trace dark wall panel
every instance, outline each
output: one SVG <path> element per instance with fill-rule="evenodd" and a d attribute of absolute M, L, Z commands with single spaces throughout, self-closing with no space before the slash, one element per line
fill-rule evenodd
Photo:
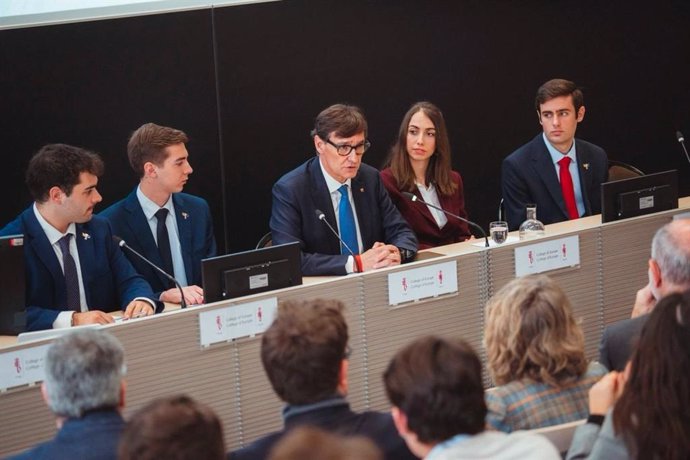
<path fill-rule="evenodd" d="M 5 223 L 28 205 L 30 198 L 23 183 L 23 176 L 30 156 L 44 144 L 54 142 L 70 143 L 99 151 L 106 161 L 106 173 L 98 185 L 104 199 L 97 212 L 130 192 L 139 180 L 129 166 L 126 155 L 126 145 L 129 134 L 140 125 L 150 121 L 183 129 L 190 135 L 190 160 L 195 170 L 186 188 L 189 192 L 208 197 L 217 221 L 218 237 L 222 237 L 221 181 L 210 11 L 191 12 L 0 31 L 0 115 L 7 168 L 3 171 L 2 192 L 7 199 L 0 212 L 0 222 Z"/>

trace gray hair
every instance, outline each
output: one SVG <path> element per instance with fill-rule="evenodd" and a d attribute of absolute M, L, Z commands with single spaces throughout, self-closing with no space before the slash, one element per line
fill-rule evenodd
<path fill-rule="evenodd" d="M 679 219 L 665 225 L 656 232 L 652 242 L 652 247 L 651 256 L 658 264 L 663 278 L 671 283 L 682 286 L 686 285 L 690 286 L 690 220 L 684 219 Z"/>
<path fill-rule="evenodd" d="M 124 360 L 124 349 L 118 340 L 110 334 L 96 330 L 89 329 L 70 333 L 57 339 L 49 348 L 46 357 L 46 376 L 44 382 L 51 409 L 56 415 L 73 418 L 81 417 L 88 411 L 106 408 L 116 408 L 120 401 L 120 386 L 125 373 Z"/>

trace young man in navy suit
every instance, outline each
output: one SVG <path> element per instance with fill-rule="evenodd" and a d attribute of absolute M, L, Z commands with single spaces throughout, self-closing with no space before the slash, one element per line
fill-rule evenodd
<path fill-rule="evenodd" d="M 343 314 L 344 305 L 340 301 L 317 299 L 305 301 L 291 301 L 280 303 L 275 320 L 262 337 L 261 350 L 262 364 L 274 391 L 286 404 L 283 412 L 284 430 L 269 434 L 242 448 L 230 453 L 229 460 L 265 460 L 276 443 L 295 428 L 310 426 L 347 436 L 363 436 L 373 441 L 383 453 L 386 460 L 416 460 L 396 431 L 391 414 L 372 411 L 353 412 L 346 398 L 348 391 L 348 372 L 350 365 L 350 349 L 348 345 L 348 327 Z"/>
<path fill-rule="evenodd" d="M 43 399 L 56 417 L 58 431 L 53 439 L 11 458 L 15 460 L 65 459 L 96 460 L 116 459 L 118 442 L 125 425 L 121 412 L 124 406 L 126 386 L 124 380 L 125 368 L 123 347 L 115 337 L 102 331 L 88 329 L 71 332 L 53 342 L 47 352 L 45 362 L 45 379 L 41 387 Z"/>
<path fill-rule="evenodd" d="M 125 198 L 103 211 L 101 215 L 109 220 L 115 234 L 125 240 L 127 244 L 176 278 L 181 285 L 187 304 L 201 304 L 204 300 L 201 276 L 201 260 L 216 255 L 216 245 L 209 205 L 201 198 L 181 192 L 193 171 L 185 144 L 189 139 L 183 131 L 147 122 L 131 134 L 128 144 L 129 163 L 140 178 L 138 187 Z M 135 256 L 126 252 L 129 259 L 136 269 L 151 285 L 158 298 L 163 302 L 181 303 L 180 291 L 168 279 Z"/>
<path fill-rule="evenodd" d="M 502 163 L 502 190 L 507 220 L 511 230 L 517 229 L 526 218 L 526 204 L 537 204 L 537 217 L 544 225 L 601 213 L 600 184 L 608 180 L 608 161 L 605 151 L 596 145 L 575 138 L 576 126 L 584 119 L 585 111 L 582 92 L 571 80 L 553 79 L 543 84 L 537 91 L 535 106 L 543 132 L 508 156 Z"/>
<path fill-rule="evenodd" d="M 282 177 L 273 187 L 273 202 L 270 223 L 273 243 L 278 244 L 299 241 L 302 249 L 302 272 L 306 275 L 341 275 L 372 270 L 398 264 L 413 258 L 417 250 L 417 238 L 391 201 L 376 169 L 362 163 L 362 157 L 370 145 L 367 139 L 367 122 L 360 109 L 351 105 L 337 104 L 324 109 L 317 117 L 312 135 L 317 155 Z M 340 234 L 334 236 L 327 223 Z"/>
<path fill-rule="evenodd" d="M 73 325 L 113 323 L 114 318 L 105 312 L 123 308 L 125 318 L 154 314 L 155 308 L 162 309 L 162 303 L 156 302 L 150 286 L 135 270 L 112 239 L 112 232 L 108 221 L 93 214 L 94 207 L 102 198 L 96 187 L 104 168 L 102 161 L 98 155 L 80 148 L 64 144 L 51 144 L 43 147 L 31 158 L 26 175 L 26 183 L 36 202 L 0 231 L 0 236 L 23 234 L 26 269 L 27 330 L 36 330 L 65 327 Z"/>

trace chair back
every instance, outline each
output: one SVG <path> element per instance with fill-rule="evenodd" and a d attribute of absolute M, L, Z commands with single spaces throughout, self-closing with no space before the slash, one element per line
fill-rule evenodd
<path fill-rule="evenodd" d="M 609 172 L 609 181 L 614 181 L 636 177 L 644 176 L 645 175 L 642 171 L 635 167 L 626 163 L 620 161 L 614 160 L 608 160 Z"/>
<path fill-rule="evenodd" d="M 256 246 L 256 249 L 266 248 L 264 247 L 272 246 L 272 235 L 270 231 L 269 232 L 263 235 L 260 239 Z"/>

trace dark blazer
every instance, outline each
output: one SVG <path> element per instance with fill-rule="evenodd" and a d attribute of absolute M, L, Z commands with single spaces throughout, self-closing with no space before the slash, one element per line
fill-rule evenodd
<path fill-rule="evenodd" d="M 124 421 L 118 412 L 111 410 L 89 412 L 81 418 L 71 418 L 66 421 L 53 439 L 15 456 L 8 460 L 55 460 L 59 459 L 72 460 L 102 460 L 117 459 L 117 449 L 120 436 L 124 428 Z"/>
<path fill-rule="evenodd" d="M 229 453 L 228 458 L 232 460 L 261 460 L 267 458 L 272 447 L 287 433 L 294 428 L 302 426 L 313 426 L 326 431 L 348 436 L 353 436 L 357 435 L 366 437 L 373 441 L 383 453 L 386 460 L 414 460 L 418 459 L 409 450 L 395 428 L 391 415 L 377 412 L 370 412 L 356 413 L 350 410 L 349 404 L 344 400 L 333 400 L 333 404 L 292 415 L 286 416 L 284 430 L 270 434 L 241 449 Z"/>
<path fill-rule="evenodd" d="M 502 163 L 502 191 L 507 220 L 511 230 L 515 230 L 526 219 L 525 208 L 528 203 L 537 204 L 537 218 L 545 224 L 569 220 L 558 177 L 541 133 L 535 138 L 512 153 Z M 608 160 L 605 152 L 602 148 L 582 140 L 575 139 L 580 181 L 585 207 L 585 215 L 592 215 L 601 213 L 600 184 L 608 180 Z"/>
<path fill-rule="evenodd" d="M 209 206 L 204 199 L 184 193 L 174 193 L 172 197 L 179 234 L 181 250 L 188 284 L 202 286 L 201 260 L 216 255 L 216 245 Z M 127 244 L 159 266 L 163 265 L 155 240 L 137 197 L 136 189 L 124 199 L 112 205 L 99 214 L 109 220 L 114 234 L 125 240 Z M 140 259 L 125 250 L 125 254 L 138 273 L 146 279 L 158 296 L 169 287 L 168 280 Z"/>
<path fill-rule="evenodd" d="M 416 235 L 419 242 L 419 250 L 463 241 L 471 236 L 468 225 L 464 222 L 449 216 L 448 221 L 443 228 L 439 228 L 428 207 L 420 202 L 414 202 L 403 196 L 389 167 L 381 171 L 381 179 L 390 196 L 393 203 L 410 226 Z M 442 208 L 447 211 L 467 219 L 467 214 L 465 210 L 463 184 L 460 174 L 455 171 L 451 171 L 451 179 L 457 186 L 456 192 L 451 195 L 438 194 L 439 201 Z M 418 188 L 414 187 L 413 193 L 423 200 Z"/>
<path fill-rule="evenodd" d="M 273 201 L 270 222 L 273 244 L 281 244 L 296 241 L 300 242 L 302 253 L 302 271 L 304 275 L 337 275 L 346 274 L 347 255 L 340 255 L 340 244 L 338 239 L 316 215 L 314 210 L 319 209 L 324 213 L 328 222 L 337 230 L 336 220 L 331 198 L 319 164 L 319 158 L 315 156 L 281 178 L 273 187 Z M 369 249 L 378 241 L 415 252 L 417 248 L 417 240 L 414 234 L 391 201 L 382 183 L 377 169 L 362 163 L 358 173 L 352 180 L 352 193 L 363 244 L 362 252 Z"/>
<path fill-rule="evenodd" d="M 117 308 L 125 308 L 135 297 L 155 298 L 150 286 L 135 270 L 112 239 L 112 233 L 108 220 L 94 215 L 90 221 L 82 224 L 76 224 L 76 241 L 87 305 L 91 308 L 106 311 L 111 311 Z M 27 330 L 50 329 L 60 311 L 66 310 L 66 290 L 63 272 L 54 250 L 34 214 L 32 205 L 0 231 L 0 235 L 24 234 L 24 244 L 26 279 Z M 156 301 L 157 311 L 161 311 L 164 304 Z"/>
<path fill-rule="evenodd" d="M 649 316 L 650 315 L 646 314 L 638 317 L 620 321 L 606 327 L 602 335 L 599 348 L 599 361 L 611 371 L 623 371 L 639 338 L 641 331 Z"/>

